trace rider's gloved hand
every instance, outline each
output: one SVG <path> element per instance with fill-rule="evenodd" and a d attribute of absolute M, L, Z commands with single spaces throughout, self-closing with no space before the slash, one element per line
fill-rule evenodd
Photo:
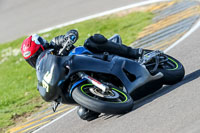
<path fill-rule="evenodd" d="M 73 29 L 73 30 L 68 31 L 65 35 L 64 37 L 67 42 L 68 40 L 70 44 L 74 44 L 78 39 L 78 31 Z"/>
<path fill-rule="evenodd" d="M 72 50 L 72 49 L 76 47 L 73 45 L 78 39 L 78 31 L 73 29 L 73 30 L 68 31 L 65 35 L 64 37 L 67 44 L 66 49 L 68 51 Z M 64 42 L 63 45 L 66 45 Z"/>

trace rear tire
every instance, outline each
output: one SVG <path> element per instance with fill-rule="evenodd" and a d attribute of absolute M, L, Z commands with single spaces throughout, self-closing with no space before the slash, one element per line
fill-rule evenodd
<path fill-rule="evenodd" d="M 119 97 L 115 99 L 116 98 L 103 98 L 90 92 L 90 89 L 94 89 L 96 87 L 92 84 L 83 84 L 74 89 L 73 93 L 72 91 L 72 96 L 75 101 L 82 106 L 86 108 L 95 112 L 101 113 L 116 114 L 122 114 L 131 111 L 133 107 L 133 101 L 131 97 L 120 89 L 118 89 L 115 87 L 111 87 L 112 91 L 113 93 L 114 91 L 114 96 L 119 95 Z"/>
<path fill-rule="evenodd" d="M 172 85 L 177 83 L 181 81 L 183 78 L 185 74 L 185 71 L 183 65 L 176 59 L 166 54 L 163 54 L 168 57 L 168 61 L 164 63 L 164 66 L 163 64 L 161 68 L 160 65 L 157 70 L 153 73 L 151 74 L 155 74 L 159 72 L 162 72 L 164 76 L 163 75 L 162 82 L 162 83 L 168 85 Z M 153 51 L 151 50 L 145 50 L 145 52 L 148 52 L 146 53 Z"/>
<path fill-rule="evenodd" d="M 174 67 L 168 68 L 161 68 L 163 69 L 159 68 L 158 67 L 157 72 L 161 72 L 165 75 L 164 76 L 162 79 L 164 84 L 168 85 L 172 85 L 177 83 L 181 81 L 183 78 L 185 74 L 185 71 L 183 66 L 179 61 L 172 57 L 168 55 L 167 54 L 168 58 L 168 63 L 170 62 L 170 63 L 174 64 Z M 167 63 L 165 64 L 163 65 L 167 65 Z"/>

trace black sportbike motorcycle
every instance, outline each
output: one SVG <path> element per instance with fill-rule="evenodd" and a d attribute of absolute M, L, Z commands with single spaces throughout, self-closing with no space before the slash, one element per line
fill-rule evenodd
<path fill-rule="evenodd" d="M 106 52 L 102 54 L 94 54 L 83 47 L 77 47 L 67 56 L 59 56 L 51 54 L 51 50 L 47 50 L 40 54 L 36 67 L 38 82 L 38 89 L 43 99 L 48 102 L 53 101 L 55 102 L 53 109 L 55 111 L 59 103 L 70 104 L 77 104 L 95 112 L 111 114 L 121 114 L 130 111 L 133 107 L 134 101 L 151 93 L 159 89 L 164 85 L 170 85 L 175 84 L 183 79 L 184 75 L 184 67 L 178 60 L 160 51 L 144 50 L 144 56 L 136 60 L 126 58 L 115 55 L 111 55 Z M 61 55 L 66 46 L 64 46 L 59 55 Z"/>

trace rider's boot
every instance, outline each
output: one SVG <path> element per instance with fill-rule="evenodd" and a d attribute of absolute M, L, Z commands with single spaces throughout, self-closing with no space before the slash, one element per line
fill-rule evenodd
<path fill-rule="evenodd" d="M 124 48 L 128 50 L 126 50 L 127 52 L 127 57 L 130 58 L 134 59 L 138 59 L 143 56 L 143 49 L 141 48 L 134 48 L 123 45 L 122 47 L 126 47 Z"/>
<path fill-rule="evenodd" d="M 131 57 L 129 58 L 134 58 L 138 59 L 138 58 L 143 56 L 143 49 L 142 48 L 134 49 L 125 45 L 122 44 L 122 40 L 119 34 L 116 34 L 114 35 L 110 38 L 108 40 L 113 42 L 119 45 L 121 45 L 121 47 L 124 47 L 124 51 L 128 51 L 127 54 L 129 56 Z"/>
<path fill-rule="evenodd" d="M 77 111 L 77 113 L 81 119 L 89 121 L 93 120 L 97 118 L 99 118 L 97 117 L 101 114 L 96 112 L 95 112 L 81 106 L 80 105 Z"/>

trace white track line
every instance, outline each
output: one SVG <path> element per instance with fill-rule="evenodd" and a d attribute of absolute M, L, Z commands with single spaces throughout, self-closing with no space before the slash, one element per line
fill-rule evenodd
<path fill-rule="evenodd" d="M 41 130 L 42 129 L 43 129 L 48 126 L 51 125 L 51 124 L 65 116 L 74 111 L 78 108 L 76 107 L 74 107 L 74 108 L 68 111 L 62 115 L 52 121 L 38 129 L 39 130 L 36 130 L 32 133 L 35 133 Z"/>
<path fill-rule="evenodd" d="M 142 2 L 135 4 L 130 5 L 123 7 L 107 11 L 94 15 L 82 18 L 62 24 L 52 27 L 39 31 L 38 33 L 42 33 L 50 31 L 57 28 L 61 28 L 61 27 L 76 23 L 80 22 L 94 18 L 110 14 L 127 9 L 135 7 L 142 6 L 158 2 L 166 1 L 170 1 L 168 0 L 154 0 L 152 1 L 148 1 Z M 164 51 L 164 52 L 168 52 L 169 50 L 173 48 L 177 45 L 182 41 L 188 37 L 195 31 L 200 27 L 200 21 L 198 21 L 187 33 L 173 44 L 168 48 L 165 50 Z M 39 132 L 41 130 L 55 122 L 65 116 L 69 114 L 77 109 L 77 107 L 74 108 L 69 111 L 65 113 L 59 117 L 52 121 L 35 131 L 33 133 Z"/>
<path fill-rule="evenodd" d="M 59 28 L 69 25 L 84 21 L 95 18 L 107 15 L 118 12 L 119 11 L 125 10 L 131 8 L 135 7 L 142 6 L 154 3 L 166 1 L 172 1 L 170 0 L 150 0 L 146 1 L 138 3 L 133 4 L 118 8 L 107 11 L 100 13 L 85 17 L 75 20 L 71 21 L 58 25 L 44 29 L 37 32 L 38 33 L 43 33 Z"/>

